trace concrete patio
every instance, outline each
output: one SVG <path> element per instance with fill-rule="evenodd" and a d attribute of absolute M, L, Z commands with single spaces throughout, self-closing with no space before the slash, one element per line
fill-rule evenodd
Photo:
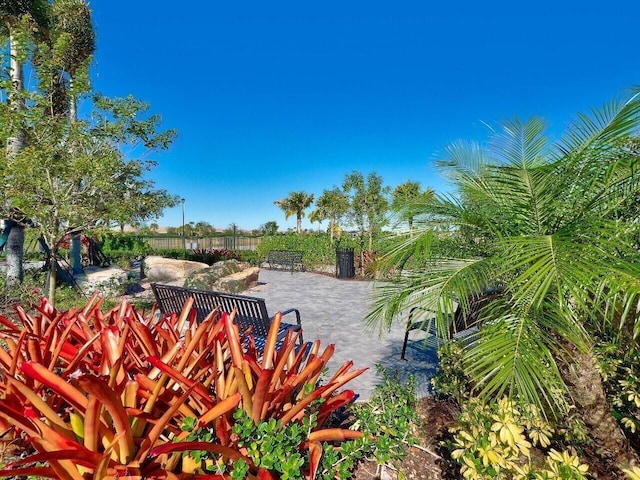
<path fill-rule="evenodd" d="M 402 381 L 412 374 L 416 377 L 419 397 L 430 394 L 430 381 L 435 371 L 437 359 L 434 339 L 430 339 L 425 349 L 424 335 L 417 331 L 410 338 L 405 361 L 400 359 L 405 325 L 404 321 L 399 322 L 381 336 L 365 327 L 364 319 L 373 304 L 374 282 L 337 279 L 333 277 L 314 273 L 281 271 L 262 269 L 259 275 L 259 285 L 244 294 L 264 298 L 270 315 L 291 308 L 296 308 L 300 311 L 305 341 L 320 340 L 322 349 L 331 343 L 335 344 L 335 352 L 329 365 L 330 373 L 347 361 L 354 361 L 354 368 L 368 367 L 368 371 L 346 385 L 359 395 L 359 401 L 368 399 L 382 379 L 375 366 L 379 364 L 385 368 L 388 374 L 395 375 Z M 295 322 L 295 317 L 291 314 L 284 317 L 286 322 Z"/>

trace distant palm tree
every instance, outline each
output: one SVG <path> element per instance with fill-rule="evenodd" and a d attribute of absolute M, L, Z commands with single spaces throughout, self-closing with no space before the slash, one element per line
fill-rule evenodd
<path fill-rule="evenodd" d="M 637 95 L 626 102 L 614 102 L 588 116 L 579 116 L 558 143 L 550 145 L 544 133 L 545 123 L 540 119 L 506 121 L 488 145 L 457 143 L 448 148 L 448 158 L 442 163 L 458 190 L 458 195 L 438 198 L 426 213 L 427 224 L 412 238 L 401 236 L 387 258 L 387 268 L 395 267 L 395 281 L 381 285 L 374 310 L 367 316 L 370 323 L 385 328 L 412 307 L 437 311 L 436 322 L 440 335 L 448 335 L 454 297 L 467 312 L 472 298 L 489 287 L 500 285 L 503 291 L 481 310 L 484 326 L 470 339 L 462 360 L 480 396 L 486 399 L 507 395 L 534 403 L 552 412 L 562 411 L 569 393 L 600 451 L 622 463 L 637 461 L 608 407 L 591 350 L 594 330 L 614 325 L 630 347 L 636 349 L 640 320 L 636 314 L 640 295 L 640 257 L 632 241 L 638 230 L 637 219 L 620 217 L 629 200 L 640 196 L 639 156 L 626 146 L 630 134 L 636 134 L 640 126 L 640 100 Z M 441 251 L 442 239 L 462 239 L 466 231 L 471 246 L 485 242 L 488 247 L 474 257 L 451 261 L 450 251 Z M 421 252 L 422 264 L 407 261 L 417 252 Z M 448 225 L 438 233 L 432 228 L 435 222 Z"/>
<path fill-rule="evenodd" d="M 392 202 L 391 209 L 399 213 L 401 221 L 406 221 L 410 232 L 413 230 L 413 224 L 415 216 L 424 209 L 424 203 L 431 201 L 434 197 L 434 191 L 429 188 L 423 192 L 419 182 L 409 180 L 395 187 L 392 193 Z"/>
<path fill-rule="evenodd" d="M 285 199 L 277 200 L 274 203 L 284 211 L 285 215 L 285 219 L 287 219 L 292 215 L 296 215 L 297 225 L 297 233 L 302 233 L 302 219 L 305 215 L 305 211 L 313 202 L 314 198 L 314 194 L 308 194 L 302 191 L 298 192 L 292 192 Z"/>
<path fill-rule="evenodd" d="M 336 187 L 330 190 L 325 189 L 320 197 L 316 200 L 316 209 L 312 214 L 316 221 L 329 220 L 330 242 L 333 243 L 337 222 L 340 218 L 346 214 L 349 208 L 349 200 L 347 195 L 340 189 Z"/>

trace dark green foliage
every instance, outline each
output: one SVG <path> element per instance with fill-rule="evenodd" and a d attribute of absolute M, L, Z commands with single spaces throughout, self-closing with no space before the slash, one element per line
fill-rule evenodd
<path fill-rule="evenodd" d="M 242 256 L 238 253 L 227 249 L 194 249 L 189 252 L 188 256 L 190 260 L 198 261 L 212 265 L 216 262 L 233 259 L 240 260 Z"/>
<path fill-rule="evenodd" d="M 636 444 L 640 443 L 640 374 L 637 369 L 640 362 L 640 354 L 635 347 L 629 348 L 622 345 L 619 340 L 609 339 L 601 339 L 595 348 L 599 371 L 604 381 L 604 386 L 609 400 L 613 408 L 613 415 L 623 428 L 626 435 Z"/>
<path fill-rule="evenodd" d="M 240 260 L 248 263 L 254 266 L 258 266 L 260 262 L 259 256 L 257 251 L 251 250 L 237 250 L 233 252 L 238 255 Z"/>
<path fill-rule="evenodd" d="M 266 260 L 269 251 L 274 250 L 284 250 L 303 251 L 303 263 L 308 266 L 317 265 L 331 265 L 335 263 L 336 254 L 335 252 L 336 244 L 331 244 L 329 236 L 324 233 L 307 234 L 303 235 L 290 233 L 286 234 L 279 234 L 264 237 L 257 248 L 257 252 L 261 260 Z M 347 235 L 343 235 L 339 243 L 340 247 L 358 247 L 356 240 Z"/>
<path fill-rule="evenodd" d="M 272 418 L 268 421 L 260 422 L 257 426 L 244 410 L 237 410 L 234 414 L 235 423 L 232 432 L 240 438 L 238 445 L 247 449 L 247 456 L 253 460 L 255 465 L 280 474 L 281 479 L 302 479 L 303 466 L 308 463 L 308 459 L 303 456 L 299 449 L 301 443 L 306 433 L 316 425 L 316 415 L 312 414 L 303 418 L 301 425 L 293 421 L 283 428 L 280 421 Z"/>
<path fill-rule="evenodd" d="M 322 480 L 332 480 L 336 478 L 349 478 L 356 465 L 365 459 L 374 460 L 379 464 L 394 464 L 406 457 L 408 448 L 415 444 L 416 440 L 412 433 L 412 427 L 417 422 L 416 403 L 416 390 L 415 379 L 411 377 L 405 385 L 399 382 L 397 376 L 390 376 L 380 365 L 375 366 L 383 377 L 383 383 L 377 386 L 374 394 L 368 402 L 354 405 L 351 409 L 355 420 L 354 426 L 365 433 L 365 437 L 340 444 L 342 449 L 338 452 L 325 447 L 318 475 Z"/>
<path fill-rule="evenodd" d="M 144 238 L 127 234 L 115 233 L 110 233 L 103 236 L 100 241 L 100 245 L 104 253 L 108 255 L 120 251 L 129 251 L 134 252 L 135 255 L 145 255 L 151 253 L 151 248 Z"/>
<path fill-rule="evenodd" d="M 363 431 L 368 432 L 376 437 L 375 448 L 373 454 L 380 465 L 403 459 L 406 455 L 406 447 L 415 444 L 416 440 L 412 434 L 411 427 L 417 422 L 416 403 L 416 387 L 415 378 L 411 377 L 403 384 L 399 382 L 397 375 L 390 375 L 379 365 L 375 366 L 383 377 L 383 383 L 377 386 L 374 394 L 369 402 L 354 406 L 354 412 Z"/>
<path fill-rule="evenodd" d="M 463 348 L 458 341 L 452 341 L 446 343 L 438 349 L 438 355 L 439 363 L 436 375 L 431 381 L 435 392 L 440 395 L 451 396 L 457 400 L 460 405 L 471 397 L 472 384 L 469 376 L 465 373 L 463 359 Z"/>

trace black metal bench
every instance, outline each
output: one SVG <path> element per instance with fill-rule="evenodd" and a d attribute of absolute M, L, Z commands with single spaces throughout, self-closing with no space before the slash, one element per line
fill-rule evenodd
<path fill-rule="evenodd" d="M 259 352 L 263 351 L 272 320 L 268 313 L 264 299 L 255 297 L 231 294 L 221 292 L 200 290 L 152 283 L 151 285 L 158 307 L 162 313 L 179 313 L 187 299 L 194 298 L 193 308 L 197 310 L 197 320 L 202 321 L 211 311 L 218 309 L 223 312 L 230 313 L 235 309 L 236 313 L 235 321 L 242 332 L 250 328 L 256 344 L 256 348 Z M 278 343 L 282 340 L 290 328 L 295 332 L 301 331 L 297 341 L 302 346 L 303 342 L 300 313 L 295 307 L 281 312 L 283 317 L 290 313 L 295 313 L 297 324 L 281 323 L 278 333 Z"/>
<path fill-rule="evenodd" d="M 300 270 L 304 270 L 304 266 L 302 261 L 303 253 L 302 251 L 279 250 L 271 250 L 268 254 L 267 260 L 266 262 L 271 269 L 282 268 L 290 269 L 292 274 L 294 270 L 298 266 Z"/>
<path fill-rule="evenodd" d="M 459 302 L 452 316 L 448 322 L 450 336 L 480 326 L 482 319 L 480 316 L 482 309 L 493 299 L 502 292 L 503 285 L 484 290 L 481 294 L 472 297 L 468 300 L 467 311 L 463 310 L 462 306 Z M 410 332 L 414 330 L 421 330 L 429 335 L 437 337 L 438 333 L 436 329 L 435 318 L 436 313 L 432 310 L 419 307 L 413 307 L 409 312 L 405 334 L 401 354 L 401 359 L 406 360 L 405 356 Z"/>

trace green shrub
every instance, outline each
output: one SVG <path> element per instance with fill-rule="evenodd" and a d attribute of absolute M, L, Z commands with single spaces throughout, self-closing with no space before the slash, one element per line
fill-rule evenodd
<path fill-rule="evenodd" d="M 212 265 L 217 262 L 233 259 L 240 260 L 242 256 L 238 253 L 227 249 L 213 249 L 210 248 L 206 249 L 195 249 L 187 252 L 187 258 L 190 260 L 205 263 Z"/>
<path fill-rule="evenodd" d="M 450 340 L 440 347 L 437 352 L 439 360 L 436 375 L 430 380 L 435 392 L 440 395 L 451 396 L 460 404 L 469 399 L 471 395 L 472 385 L 469 377 L 465 372 L 463 362 L 463 348 L 459 341 L 454 340 Z"/>
<path fill-rule="evenodd" d="M 157 249 L 152 252 L 152 255 L 155 255 L 167 258 L 176 259 L 185 259 L 189 252 L 181 248 L 177 249 L 173 248 L 167 249 Z"/>
<path fill-rule="evenodd" d="M 337 246 L 358 248 L 356 240 L 347 235 L 343 235 L 340 242 L 331 243 L 329 235 L 322 233 L 303 234 L 291 233 L 264 236 L 257 248 L 257 253 L 261 261 L 266 261 L 268 252 L 272 250 L 291 250 L 303 252 L 303 262 L 310 267 L 318 265 L 330 265 L 335 264 L 336 259 L 336 255 L 335 251 Z"/>
<path fill-rule="evenodd" d="M 354 405 L 352 409 L 356 418 L 355 426 L 367 434 L 366 438 L 373 439 L 373 443 L 367 447 L 371 448 L 367 456 L 374 459 L 379 465 L 388 464 L 395 464 L 406 457 L 408 448 L 416 444 L 416 439 L 413 433 L 413 429 L 418 421 L 417 411 L 416 382 L 414 377 L 410 377 L 406 383 L 400 383 L 397 376 L 391 376 L 378 364 L 376 367 L 383 378 L 383 383 L 377 386 L 373 396 L 368 402 Z"/>
<path fill-rule="evenodd" d="M 237 250 L 235 251 L 239 256 L 241 261 L 246 262 L 254 266 L 258 266 L 260 263 L 260 259 L 259 255 L 257 251 L 251 250 Z"/>
<path fill-rule="evenodd" d="M 116 252 L 129 251 L 133 252 L 134 256 L 139 255 L 147 255 L 153 250 L 149 244 L 143 237 L 122 233 L 108 232 L 110 233 L 105 234 L 99 239 L 99 243 L 102 250 L 107 256 L 111 256 L 111 252 Z"/>
<path fill-rule="evenodd" d="M 577 454 L 573 448 L 565 448 L 557 442 L 557 433 L 553 426 L 544 419 L 541 414 L 532 404 L 518 404 L 505 397 L 491 405 L 472 399 L 464 403 L 457 425 L 452 431 L 454 438 L 450 445 L 452 458 L 461 466 L 460 471 L 464 478 L 483 479 L 546 479 L 557 478 L 581 480 L 586 479 L 587 465 L 581 463 Z M 530 453 L 533 448 L 537 448 L 545 454 L 543 463 Z M 551 446 L 559 446 L 559 450 Z"/>
<path fill-rule="evenodd" d="M 338 423 L 346 417 L 353 419 L 350 431 L 360 431 L 365 435 L 352 439 L 344 438 L 338 450 L 329 444 L 325 444 L 318 465 L 316 478 L 326 480 L 349 478 L 358 463 L 365 459 L 375 460 L 379 465 L 396 463 L 406 457 L 408 448 L 415 444 L 412 428 L 417 420 L 415 379 L 411 378 L 406 384 L 401 384 L 396 377 L 389 376 L 381 366 L 377 366 L 383 377 L 383 383 L 377 387 L 371 399 L 366 403 L 346 406 L 344 412 L 334 413 L 334 418 L 329 420 Z M 281 421 L 274 418 L 256 423 L 246 411 L 238 410 L 234 413 L 233 433 L 238 439 L 238 446 L 244 448 L 253 464 L 279 475 L 275 478 L 298 480 L 306 478 L 304 473 L 308 467 L 308 455 L 298 447 L 304 441 L 305 433 L 316 429 L 325 400 L 319 399 L 310 404 L 304 417 L 298 422 L 283 425 Z M 209 442 L 216 438 L 213 429 L 197 428 L 197 420 L 190 418 L 183 423 L 182 429 L 190 434 L 185 441 Z M 205 470 L 214 471 L 219 467 L 209 462 L 216 458 L 203 450 L 190 453 Z M 231 478 L 245 478 L 239 474 L 245 471 L 241 460 L 234 468 Z"/>

